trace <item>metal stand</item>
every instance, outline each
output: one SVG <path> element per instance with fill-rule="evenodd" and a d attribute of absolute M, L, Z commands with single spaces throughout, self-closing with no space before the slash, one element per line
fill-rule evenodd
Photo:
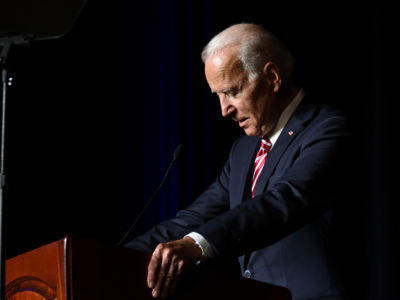
<path fill-rule="evenodd" d="M 1 76 L 2 98 L 1 129 L 0 152 L 0 300 L 5 300 L 5 266 L 4 243 L 5 239 L 4 234 L 5 233 L 4 226 L 4 206 L 6 182 L 5 165 L 5 147 L 6 125 L 6 110 L 7 90 L 7 86 L 12 84 L 8 76 L 7 63 L 6 65 L 7 59 L 10 49 L 13 44 L 25 44 L 29 43 L 30 38 L 17 36 L 15 37 L 0 38 L 0 45 L 1 49 L 0 54 L 0 66 Z"/>

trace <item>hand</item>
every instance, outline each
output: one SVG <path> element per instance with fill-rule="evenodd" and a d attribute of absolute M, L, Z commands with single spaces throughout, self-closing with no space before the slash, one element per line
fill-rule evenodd
<path fill-rule="evenodd" d="M 201 258 L 202 252 L 193 239 L 189 237 L 185 237 L 185 238 L 163 244 L 159 244 L 154 251 L 148 267 L 147 283 L 148 287 L 152 289 L 152 295 L 155 299 L 159 297 L 164 298 L 174 293 L 179 279 L 183 269 L 193 265 Z"/>

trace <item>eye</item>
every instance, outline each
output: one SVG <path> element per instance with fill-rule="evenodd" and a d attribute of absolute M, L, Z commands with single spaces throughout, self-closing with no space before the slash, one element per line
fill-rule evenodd
<path fill-rule="evenodd" d="M 240 90 L 239 88 L 234 88 L 224 94 L 228 95 L 227 96 L 231 97 L 235 97 L 239 94 Z"/>

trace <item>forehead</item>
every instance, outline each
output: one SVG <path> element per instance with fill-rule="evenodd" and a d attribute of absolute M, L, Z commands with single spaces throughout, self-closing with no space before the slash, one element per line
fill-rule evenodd
<path fill-rule="evenodd" d="M 205 71 L 206 77 L 212 91 L 217 92 L 224 89 L 227 89 L 237 84 L 242 81 L 246 76 L 241 62 L 237 56 L 237 50 L 232 48 L 225 49 L 221 51 L 207 59 L 205 66 Z"/>

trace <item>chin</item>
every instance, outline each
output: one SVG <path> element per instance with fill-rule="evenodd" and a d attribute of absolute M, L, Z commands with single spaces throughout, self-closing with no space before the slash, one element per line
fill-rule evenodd
<path fill-rule="evenodd" d="M 250 128 L 246 129 L 244 129 L 246 135 L 249 136 L 259 136 L 259 135 L 253 128 L 253 130 Z"/>

